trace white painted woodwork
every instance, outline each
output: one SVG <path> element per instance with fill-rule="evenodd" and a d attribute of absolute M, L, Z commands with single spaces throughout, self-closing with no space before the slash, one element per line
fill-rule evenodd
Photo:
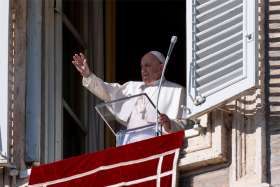
<path fill-rule="evenodd" d="M 187 72 L 187 98 L 188 118 L 202 114 L 230 99 L 255 86 L 257 73 L 256 68 L 257 50 L 257 4 L 255 0 L 248 1 L 244 0 L 230 0 L 226 1 L 222 0 L 192 0 L 186 1 L 187 9 Z"/>

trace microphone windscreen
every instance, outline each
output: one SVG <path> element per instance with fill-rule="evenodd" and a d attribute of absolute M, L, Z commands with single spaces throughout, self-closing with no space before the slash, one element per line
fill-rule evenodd
<path fill-rule="evenodd" d="M 171 43 L 176 43 L 177 39 L 177 36 L 172 36 L 171 41 Z"/>

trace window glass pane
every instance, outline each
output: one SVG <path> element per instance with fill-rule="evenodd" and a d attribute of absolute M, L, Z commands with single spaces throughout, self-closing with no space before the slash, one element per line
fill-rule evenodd
<path fill-rule="evenodd" d="M 81 121 L 82 121 L 83 107 L 83 89 L 81 81 L 81 77 L 77 70 L 75 68 L 72 63 L 72 57 L 74 53 L 82 52 L 84 51 L 83 47 L 79 44 L 75 38 L 67 28 L 64 24 L 63 27 L 63 98 L 71 108 Z"/>
<path fill-rule="evenodd" d="M 86 3 L 84 0 L 63 0 L 63 12 L 71 23 L 72 23 L 79 33 L 79 34 L 83 36 L 84 30 L 83 24 L 84 22 L 84 13 L 85 7 L 84 7 Z"/>
<path fill-rule="evenodd" d="M 84 137 L 85 135 L 80 128 L 75 122 L 75 121 L 64 108 L 63 113 L 63 118 L 64 122 L 63 129 L 63 158 L 67 158 L 73 156 L 83 154 L 85 151 L 85 139 Z"/>

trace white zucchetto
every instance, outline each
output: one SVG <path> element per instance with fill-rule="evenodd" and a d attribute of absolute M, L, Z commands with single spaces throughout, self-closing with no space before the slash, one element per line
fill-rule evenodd
<path fill-rule="evenodd" d="M 152 51 L 148 52 L 150 53 L 156 57 L 160 62 L 161 63 L 163 64 L 165 62 L 165 58 L 163 54 L 158 51 Z"/>

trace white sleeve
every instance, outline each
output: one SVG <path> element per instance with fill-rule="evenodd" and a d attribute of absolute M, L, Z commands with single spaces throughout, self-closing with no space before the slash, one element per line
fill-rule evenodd
<path fill-rule="evenodd" d="M 83 86 L 89 90 L 89 91 L 102 100 L 107 101 L 114 99 L 115 95 L 120 92 L 121 88 L 121 85 L 117 83 L 107 83 L 95 75 L 93 74 L 90 75 L 90 76 L 86 78 L 84 76 L 82 82 Z"/>
<path fill-rule="evenodd" d="M 172 119 L 171 122 L 171 128 L 172 132 L 173 132 L 181 130 L 185 128 L 181 121 L 182 117 L 183 119 L 185 114 L 184 110 L 184 106 L 186 105 L 185 101 L 186 97 L 186 93 L 184 88 L 181 88 L 179 103 L 178 108 L 178 113 L 176 119 Z"/>
<path fill-rule="evenodd" d="M 184 88 L 180 88 L 180 91 L 178 103 L 176 110 L 177 111 L 178 111 L 175 119 L 170 118 L 171 124 L 171 132 L 175 132 L 181 130 L 183 130 L 185 128 L 183 122 L 182 124 L 181 120 L 184 116 L 184 107 L 181 105 L 185 105 L 185 90 Z M 163 127 L 163 134 L 168 134 L 168 133 Z"/>

